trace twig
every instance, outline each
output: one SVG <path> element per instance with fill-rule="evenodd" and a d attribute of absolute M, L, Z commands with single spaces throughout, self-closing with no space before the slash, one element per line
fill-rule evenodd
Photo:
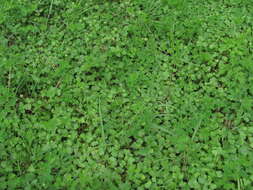
<path fill-rule="evenodd" d="M 49 9 L 49 13 L 48 13 L 46 26 L 48 26 L 49 17 L 50 17 L 52 9 L 53 3 L 54 0 L 51 0 L 51 3 Z"/>
<path fill-rule="evenodd" d="M 202 122 L 202 119 L 200 119 L 198 124 L 194 131 L 192 138 L 193 141 L 194 139 L 196 134 L 199 129 Z"/>
<path fill-rule="evenodd" d="M 101 108 L 101 101 L 99 96 L 98 104 L 99 114 L 101 127 L 102 129 L 102 136 L 104 144 L 105 146 L 105 142 L 104 127 L 102 115 Z"/>
<path fill-rule="evenodd" d="M 11 83 L 11 67 L 8 75 L 8 89 L 10 89 Z"/>

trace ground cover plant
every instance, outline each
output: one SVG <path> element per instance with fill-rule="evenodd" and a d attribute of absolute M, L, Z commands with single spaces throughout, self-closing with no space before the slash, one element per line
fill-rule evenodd
<path fill-rule="evenodd" d="M 228 189 L 249 190 L 253 187 L 253 53 L 253 2 L 248 0 L 84 0 L 0 0 L 0 189 L 17 189 L 88 190 L 117 189 L 126 190 L 139 189 L 166 190 L 175 189 L 230 190 Z"/>

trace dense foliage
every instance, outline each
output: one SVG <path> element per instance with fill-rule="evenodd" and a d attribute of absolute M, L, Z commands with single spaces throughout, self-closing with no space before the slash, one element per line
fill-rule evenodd
<path fill-rule="evenodd" d="M 68 0 L 0 0 L 0 189 L 13 189 L 91 190 L 114 189 L 129 190 L 136 189 L 140 190 L 197 189 L 207 190 L 218 189 L 253 189 L 253 69 L 253 1 L 247 0 Z"/>

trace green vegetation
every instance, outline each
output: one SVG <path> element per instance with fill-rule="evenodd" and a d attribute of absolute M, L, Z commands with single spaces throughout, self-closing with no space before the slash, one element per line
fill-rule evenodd
<path fill-rule="evenodd" d="M 252 0 L 102 0 L 0 0 L 0 190 L 13 190 L 17 189 L 32 190 L 36 189 L 57 190 L 142 190 L 146 189 L 157 190 L 189 189 L 210 190 L 251 190 L 253 186 L 253 7 Z"/>

